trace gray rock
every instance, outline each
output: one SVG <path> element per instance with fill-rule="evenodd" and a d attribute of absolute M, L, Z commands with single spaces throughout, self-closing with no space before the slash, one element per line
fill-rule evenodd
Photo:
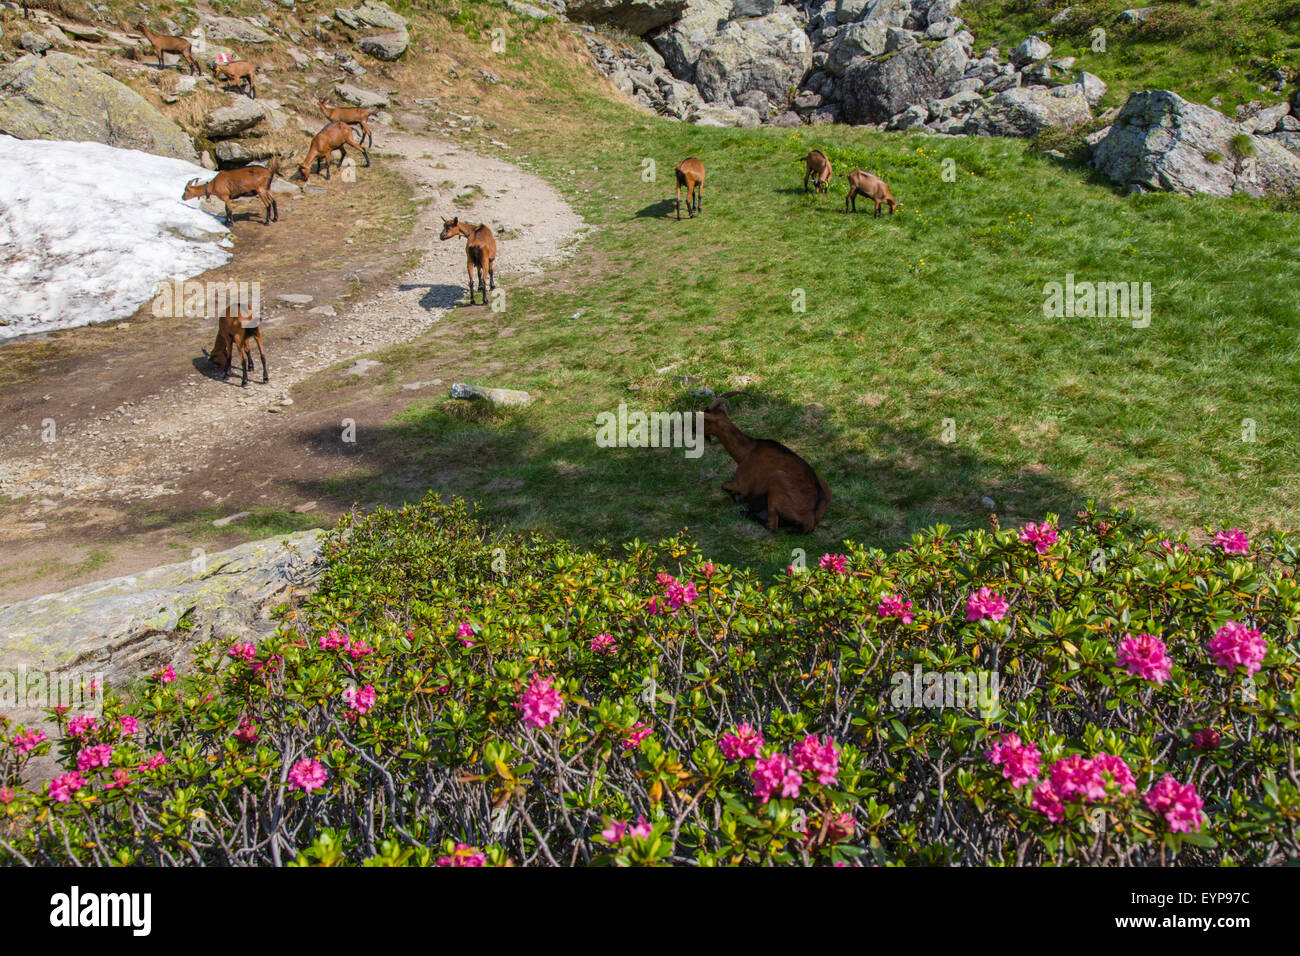
<path fill-rule="evenodd" d="M 918 42 L 916 34 L 903 28 L 890 26 L 886 31 L 885 52 L 894 52 L 914 45 Z"/>
<path fill-rule="evenodd" d="M 842 86 L 844 118 L 853 123 L 877 123 L 886 121 L 908 107 L 942 97 L 948 87 L 963 78 L 967 60 L 965 52 L 952 37 L 935 47 L 919 45 L 874 59 L 857 59 L 846 72 Z"/>
<path fill-rule="evenodd" d="M 1285 130 L 1268 134 L 1264 134 L 1264 138 L 1293 154 L 1300 156 L 1300 131 Z"/>
<path fill-rule="evenodd" d="M 408 32 L 404 30 L 381 33 L 363 37 L 357 40 L 357 47 L 364 52 L 378 59 L 386 61 L 394 61 L 400 58 L 409 47 L 410 40 Z"/>
<path fill-rule="evenodd" d="M 1300 186 L 1300 160 L 1272 137 L 1251 135 L 1245 127 L 1213 109 L 1187 101 L 1168 90 L 1134 91 L 1112 125 L 1111 131 L 1093 150 L 1094 165 L 1115 183 L 1139 190 L 1167 190 L 1189 195 L 1200 193 L 1223 197 L 1239 192 L 1252 196 L 1291 192 Z M 1231 143 L 1235 136 L 1249 135 L 1254 155 L 1241 160 L 1234 156 Z"/>
<path fill-rule="evenodd" d="M 747 107 L 732 108 L 715 105 L 706 105 L 696 110 L 689 120 L 696 125 L 719 127 L 752 128 L 760 125 L 760 118 L 754 110 Z"/>
<path fill-rule="evenodd" d="M 374 0 L 367 0 L 355 8 L 335 8 L 334 17 L 351 29 L 356 30 L 368 28 L 406 31 L 409 26 L 410 21 L 394 11 L 385 3 Z"/>
<path fill-rule="evenodd" d="M 663 56 L 668 68 L 676 78 L 689 82 L 694 82 L 697 62 L 703 50 L 714 41 L 721 25 L 727 21 L 731 0 L 689 0 L 686 8 L 680 17 L 668 26 L 652 34 L 650 40 L 655 49 Z"/>
<path fill-rule="evenodd" d="M 729 13 L 729 19 L 736 19 L 757 17 L 771 15 L 779 5 L 779 0 L 734 0 Z"/>
<path fill-rule="evenodd" d="M 1249 131 L 1262 134 L 1270 133 L 1276 130 L 1283 119 L 1289 115 L 1290 109 L 1287 102 L 1269 107 L 1261 107 L 1251 115 L 1242 120 L 1242 125 Z"/>
<path fill-rule="evenodd" d="M 1046 59 L 1051 53 L 1052 47 L 1038 36 L 1030 36 L 1015 48 L 1010 55 L 1011 61 L 1018 66 Z"/>
<path fill-rule="evenodd" d="M 208 113 L 204 121 L 204 132 L 209 138 L 218 139 L 234 136 L 256 125 L 265 117 L 266 111 L 263 105 L 246 97 L 232 97 L 229 103 Z"/>
<path fill-rule="evenodd" d="M 834 105 L 829 105 L 814 112 L 809 115 L 809 123 L 812 125 L 830 125 L 836 123 L 839 117 L 838 110 Z"/>
<path fill-rule="evenodd" d="M 228 139 L 217 142 L 214 146 L 214 155 L 219 165 L 226 166 L 239 166 L 271 158 L 275 153 L 269 146 L 253 141 Z"/>
<path fill-rule="evenodd" d="M 928 109 L 920 104 L 914 104 L 890 118 L 887 125 L 888 130 L 903 131 L 924 128 L 928 115 Z"/>
<path fill-rule="evenodd" d="M 1077 83 L 1081 88 L 1084 96 L 1090 107 L 1094 109 L 1099 106 L 1107 91 L 1108 87 L 1100 78 L 1091 73 L 1084 71 L 1079 73 Z"/>
<path fill-rule="evenodd" d="M 53 43 L 46 36 L 32 32 L 24 32 L 19 39 L 19 46 L 30 53 L 38 55 L 42 54 L 49 50 L 53 47 Z"/>
<path fill-rule="evenodd" d="M 458 382 L 453 384 L 450 391 L 450 397 L 455 399 L 474 400 L 485 400 L 494 405 L 509 406 L 516 406 L 527 405 L 533 400 L 531 395 L 525 391 L 477 386 Z"/>
<path fill-rule="evenodd" d="M 555 17 L 556 13 L 519 0 L 505 0 L 506 8 L 517 14 L 539 21 Z"/>
<path fill-rule="evenodd" d="M 803 125 L 802 121 L 798 113 L 793 111 L 787 111 L 778 115 L 771 120 L 768 125 L 780 128 L 789 128 L 798 127 Z"/>
<path fill-rule="evenodd" d="M 379 92 L 367 90 L 349 83 L 335 84 L 334 90 L 339 97 L 352 105 L 369 108 L 383 108 L 389 106 L 389 98 L 384 94 Z"/>
<path fill-rule="evenodd" d="M 930 23 L 925 32 L 926 39 L 934 40 L 946 39 L 957 34 L 961 27 L 961 21 L 955 18 Z"/>
<path fill-rule="evenodd" d="M 191 138 L 144 99 L 124 85 L 71 55 L 52 51 L 43 57 L 25 56 L 0 70 L 0 131 L 20 139 L 43 139 L 98 142 L 117 147 L 135 149 L 194 162 L 199 159 Z"/>
<path fill-rule="evenodd" d="M 940 99 L 932 100 L 926 104 L 929 123 L 947 119 L 958 114 L 964 115 L 972 111 L 975 105 L 983 101 L 977 92 L 970 91 L 961 91 Z"/>
<path fill-rule="evenodd" d="M 738 107 L 748 107 L 752 109 L 761 117 L 766 117 L 772 109 L 771 103 L 767 95 L 760 90 L 752 89 L 744 92 L 735 97 L 735 102 Z"/>
<path fill-rule="evenodd" d="M 1081 90 L 1062 88 L 1065 92 L 1036 87 L 1007 90 L 977 104 L 964 126 L 968 135 L 1032 137 L 1050 127 L 1070 126 L 1089 121 L 1093 117 Z"/>
<path fill-rule="evenodd" d="M 1145 21 L 1153 14 L 1157 12 L 1158 7 L 1152 6 L 1150 7 L 1136 8 L 1124 10 L 1120 15 L 1120 19 L 1124 21 L 1136 23 Z"/>
<path fill-rule="evenodd" d="M 228 41 L 249 44 L 260 44 L 274 42 L 275 38 L 264 30 L 244 20 L 227 17 L 201 15 L 200 20 L 205 35 L 208 40 L 217 42 Z"/>
<path fill-rule="evenodd" d="M 733 103 L 735 95 L 755 89 L 765 93 L 772 102 L 783 103 L 788 100 L 790 89 L 796 86 L 811 67 L 812 55 L 806 35 L 789 8 L 781 7 L 776 14 L 755 19 L 729 22 L 700 53 L 695 70 L 695 83 L 706 103 Z"/>

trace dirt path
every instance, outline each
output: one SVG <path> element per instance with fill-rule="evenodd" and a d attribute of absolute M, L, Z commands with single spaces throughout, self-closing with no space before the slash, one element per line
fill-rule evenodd
<path fill-rule="evenodd" d="M 294 387 L 336 365 L 426 335 L 465 294 L 464 241 L 438 242 L 442 214 L 489 224 L 499 236 L 498 281 L 505 286 L 560 260 L 585 227 L 552 186 L 502 159 L 470 153 L 439 137 L 377 129 L 380 151 L 401 156 L 374 160 L 404 177 L 428 203 L 418 209 L 406 252 L 422 251 L 418 266 L 404 274 L 393 270 L 368 284 L 360 274 L 345 276 L 363 287 L 354 294 L 329 295 L 341 284 L 337 268 L 296 274 L 293 289 L 284 281 L 261 291 L 271 384 L 260 384 L 260 367 L 242 390 L 235 374 L 224 384 L 190 346 L 199 334 L 191 328 L 184 344 L 174 341 L 175 328 L 140 311 L 123 333 L 100 327 L 68 332 L 86 347 L 10 388 L 0 398 L 4 451 L 0 464 L 0 493 L 12 500 L 0 508 L 0 601 L 9 601 L 174 559 L 178 545 L 167 533 L 168 515 L 229 503 L 232 511 L 267 498 L 267 480 L 299 478 L 303 428 L 313 402 L 328 405 L 328 393 L 309 388 L 305 405 L 289 397 Z M 325 240 L 298 214 L 264 232 L 260 223 L 236 223 L 237 253 L 225 274 L 239 270 L 245 235 L 306 244 Z M 337 171 L 329 194 L 298 199 L 299 213 L 342 200 Z M 312 295 L 312 308 L 292 307 L 277 300 L 286 291 Z M 173 353 L 159 373 L 150 354 L 162 349 L 186 352 L 183 359 Z M 55 421 L 57 441 L 42 442 L 42 422 Z M 105 545 L 93 561 L 84 552 L 96 541 Z M 374 414 L 389 414 L 400 404 L 390 400 Z M 210 347 L 213 329 L 204 329 L 204 347 Z"/>

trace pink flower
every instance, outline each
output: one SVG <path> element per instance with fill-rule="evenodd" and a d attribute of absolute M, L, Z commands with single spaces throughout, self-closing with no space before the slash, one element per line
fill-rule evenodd
<path fill-rule="evenodd" d="M 470 639 L 475 636 L 472 625 L 469 621 L 464 621 L 460 623 L 457 632 L 457 637 L 465 647 L 474 647 L 476 642 Z"/>
<path fill-rule="evenodd" d="M 1136 676 L 1162 685 L 1171 676 L 1171 662 L 1166 653 L 1166 644 L 1159 638 L 1147 633 L 1141 633 L 1136 637 L 1126 634 L 1118 649 L 1117 656 L 1119 666 L 1123 667 L 1129 675 Z"/>
<path fill-rule="evenodd" d="M 377 696 L 375 688 L 368 684 L 360 689 L 349 687 L 343 693 L 344 700 L 352 710 L 361 715 L 365 714 L 374 707 Z"/>
<path fill-rule="evenodd" d="M 1232 672 L 1239 665 L 1244 667 L 1248 676 L 1259 670 L 1269 647 L 1258 630 L 1248 629 L 1242 624 L 1236 621 L 1229 620 L 1208 643 L 1207 647 L 1216 664 Z"/>
<path fill-rule="evenodd" d="M 88 715 L 83 715 L 69 719 L 68 726 L 68 735 L 72 737 L 80 737 L 85 735 L 97 728 L 97 720 L 94 716 Z"/>
<path fill-rule="evenodd" d="M 842 554 L 837 554 L 825 553 L 820 559 L 818 565 L 819 568 L 832 570 L 834 573 L 843 575 L 848 573 L 847 562 L 846 556 Z"/>
<path fill-rule="evenodd" d="M 84 772 L 97 767 L 108 767 L 113 753 L 113 747 L 103 744 L 85 748 L 78 753 L 77 762 L 78 770 Z"/>
<path fill-rule="evenodd" d="M 640 722 L 633 727 L 628 736 L 622 743 L 624 751 L 635 749 L 639 744 L 643 740 L 650 736 L 654 730 L 650 725 Z"/>
<path fill-rule="evenodd" d="M 347 648 L 347 652 L 354 661 L 375 652 L 372 647 L 363 642 L 352 645 Z"/>
<path fill-rule="evenodd" d="M 239 660 L 241 659 L 251 663 L 254 659 L 256 651 L 256 644 L 249 642 L 241 642 L 233 645 L 228 651 L 228 655 L 233 658 Z"/>
<path fill-rule="evenodd" d="M 168 763 L 167 759 L 161 751 L 153 755 L 145 762 L 139 765 L 136 769 L 143 772 L 152 771 Z"/>
<path fill-rule="evenodd" d="M 764 804 L 768 802 L 772 794 L 780 788 L 782 797 L 792 798 L 798 796 L 802 780 L 801 775 L 791 765 L 789 758 L 778 752 L 767 758 L 759 758 L 751 775 L 755 796 Z"/>
<path fill-rule="evenodd" d="M 643 816 L 639 816 L 637 824 L 633 825 L 626 821 L 611 820 L 609 825 L 600 834 L 609 844 L 619 844 L 625 836 L 643 838 L 651 834 L 653 828 Z"/>
<path fill-rule="evenodd" d="M 895 617 L 904 625 L 909 625 L 913 622 L 914 616 L 911 610 L 913 602 L 903 600 L 902 595 L 896 594 L 884 597 L 878 607 L 878 614 L 882 617 Z"/>
<path fill-rule="evenodd" d="M 1211 750 L 1217 748 L 1221 741 L 1221 736 L 1218 731 L 1212 728 L 1207 728 L 1193 733 L 1191 737 L 1191 743 L 1194 749 L 1201 750 Z"/>
<path fill-rule="evenodd" d="M 1093 761 L 1078 754 L 1074 754 L 1057 761 L 1050 769 L 1050 779 L 1053 789 L 1060 799 L 1069 802 L 1099 800 L 1105 798 L 1105 782 Z"/>
<path fill-rule="evenodd" d="M 971 622 L 986 618 L 996 621 L 1002 620 L 1009 607 L 1008 602 L 1000 595 L 987 587 L 982 587 L 968 598 L 967 607 L 967 620 Z"/>
<path fill-rule="evenodd" d="M 1002 734 L 992 749 L 986 752 L 986 757 L 996 766 L 1001 766 L 1003 777 L 1011 782 L 1012 787 L 1017 789 L 1040 778 L 1041 753 L 1036 745 L 1023 743 L 1017 734 Z"/>
<path fill-rule="evenodd" d="M 1166 773 L 1142 799 L 1153 813 L 1163 816 L 1169 826 L 1171 832 L 1188 832 L 1192 830 L 1199 831 L 1201 827 L 1203 802 L 1192 784 L 1181 784 L 1170 774 Z"/>
<path fill-rule="evenodd" d="M 1246 534 L 1235 526 L 1229 531 L 1220 531 L 1214 538 L 1214 545 L 1219 547 L 1227 554 L 1233 554 L 1244 555 L 1249 553 L 1250 543 Z"/>
<path fill-rule="evenodd" d="M 1045 814 L 1053 822 L 1060 822 L 1064 817 L 1064 804 L 1061 797 L 1050 780 L 1044 780 L 1034 791 L 1031 803 L 1033 808 Z"/>
<path fill-rule="evenodd" d="M 123 768 L 118 768 L 113 770 L 113 782 L 105 785 L 105 790 L 122 789 L 128 786 L 131 782 L 131 772 Z"/>
<path fill-rule="evenodd" d="M 534 674 L 531 682 L 515 705 L 522 713 L 522 719 L 526 724 L 539 729 L 548 726 L 560 715 L 563 705 L 562 694 L 552 686 L 553 682 L 551 678 L 543 677 L 539 674 Z"/>
<path fill-rule="evenodd" d="M 762 734 L 747 723 L 742 723 L 732 732 L 723 734 L 718 743 L 723 756 L 730 760 L 738 760 L 757 756 L 764 742 Z"/>
<path fill-rule="evenodd" d="M 819 783 L 826 785 L 834 783 L 837 777 L 840 748 L 836 747 L 834 740 L 828 737 L 824 746 L 817 735 L 807 735 L 801 744 L 796 745 L 791 754 L 794 765 L 800 770 L 816 774 Z"/>
<path fill-rule="evenodd" d="M 159 682 L 164 684 L 174 682 L 177 678 L 175 670 L 170 664 L 165 667 L 154 670 L 153 675 Z"/>
<path fill-rule="evenodd" d="M 124 715 L 118 718 L 119 727 L 122 735 L 127 736 L 132 735 L 138 732 L 139 728 L 138 720 L 132 716 Z"/>
<path fill-rule="evenodd" d="M 49 794 L 51 798 L 57 802 L 64 803 L 70 802 L 73 793 L 85 786 L 85 781 L 78 772 L 73 771 L 50 780 Z"/>
<path fill-rule="evenodd" d="M 1134 777 L 1128 765 L 1121 757 L 1106 753 L 1102 753 L 1095 756 L 1092 761 L 1093 769 L 1100 779 L 1104 781 L 1104 775 L 1109 775 L 1113 784 L 1118 787 L 1120 795 L 1127 795 L 1136 792 L 1136 786 Z"/>
<path fill-rule="evenodd" d="M 1049 522 L 1045 521 L 1040 524 L 1030 523 L 1020 530 L 1019 540 L 1024 543 L 1033 544 L 1038 554 L 1045 554 L 1058 539 L 1058 535 Z"/>
<path fill-rule="evenodd" d="M 591 651 L 604 655 L 613 655 L 617 650 L 618 646 L 613 636 L 608 633 L 601 633 L 591 640 L 589 647 Z"/>
<path fill-rule="evenodd" d="M 445 855 L 439 858 L 435 865 L 441 867 L 483 867 L 486 863 L 486 854 L 474 847 L 461 843 L 457 843 L 451 855 Z"/>
<path fill-rule="evenodd" d="M 716 567 L 712 561 L 703 563 L 700 569 L 704 577 L 707 579 L 711 578 L 716 571 Z"/>
<path fill-rule="evenodd" d="M 16 796 L 16 794 L 13 788 L 6 786 L 0 786 L 0 804 L 7 805 L 13 802 Z"/>
<path fill-rule="evenodd" d="M 318 639 L 318 645 L 321 650 L 330 650 L 350 647 L 350 642 L 349 638 L 341 634 L 336 630 L 330 630 L 326 636 L 323 636 Z"/>
<path fill-rule="evenodd" d="M 292 766 L 288 775 L 288 779 L 291 789 L 300 789 L 307 793 L 323 787 L 327 778 L 327 771 L 322 763 L 313 759 L 305 759 L 299 761 Z"/>
<path fill-rule="evenodd" d="M 237 739 L 244 743 L 249 744 L 255 743 L 260 737 L 258 725 L 249 718 L 244 718 L 233 735 Z"/>
<path fill-rule="evenodd" d="M 1160 541 L 1161 547 L 1167 552 L 1171 554 L 1175 552 L 1175 545 L 1167 539 Z M 1185 544 L 1180 542 L 1176 546 L 1177 549 L 1185 553 L 1190 553 L 1190 549 Z"/>
<path fill-rule="evenodd" d="M 12 742 L 19 754 L 27 753 L 46 740 L 47 736 L 44 732 L 37 730 L 28 730 L 24 733 L 21 733 L 12 738 Z M 93 727 L 94 718 L 89 718 Z M 86 718 L 74 718 L 74 720 L 84 719 Z M 80 734 L 73 734 L 74 737 Z"/>
<path fill-rule="evenodd" d="M 670 608 L 674 611 L 680 610 L 680 608 L 693 602 L 698 595 L 695 585 L 689 582 L 684 584 L 675 581 L 665 590 L 665 597 Z"/>

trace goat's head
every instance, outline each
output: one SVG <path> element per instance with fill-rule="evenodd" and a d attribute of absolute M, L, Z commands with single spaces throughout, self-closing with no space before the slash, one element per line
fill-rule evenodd
<path fill-rule="evenodd" d="M 444 227 L 440 235 L 440 240 L 446 240 L 452 237 L 460 234 L 458 217 L 455 217 L 451 220 L 447 220 L 444 216 L 443 221 Z"/>
<path fill-rule="evenodd" d="M 197 177 L 188 182 L 185 187 L 182 197 L 183 201 L 191 199 L 202 194 L 204 185 Z"/>
<path fill-rule="evenodd" d="M 302 162 L 297 165 L 297 170 L 304 181 L 309 180 L 310 170 L 308 163 Z"/>
<path fill-rule="evenodd" d="M 729 416 L 729 406 L 728 399 L 734 396 L 742 395 L 749 397 L 748 393 L 741 391 L 730 391 L 716 397 L 704 412 L 704 434 L 707 440 L 714 440 L 719 433 L 729 426 L 734 427 Z"/>

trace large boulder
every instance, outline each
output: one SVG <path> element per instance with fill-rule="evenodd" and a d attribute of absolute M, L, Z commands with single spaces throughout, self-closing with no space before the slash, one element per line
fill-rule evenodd
<path fill-rule="evenodd" d="M 719 31 L 727 22 L 732 0 L 688 0 L 687 6 L 680 18 L 665 28 L 651 35 L 650 42 L 663 57 L 669 70 L 676 78 L 694 83 L 697 62 L 703 50 L 714 41 Z"/>
<path fill-rule="evenodd" d="M 942 97 L 951 85 L 962 79 L 969 58 L 956 38 L 949 38 L 936 46 L 918 45 L 875 58 L 860 58 L 854 61 L 845 72 L 842 88 L 844 119 L 854 123 L 872 123 L 885 122 L 911 105 L 922 104 Z"/>
<path fill-rule="evenodd" d="M 840 29 L 831 44 L 827 68 L 837 76 L 841 76 L 853 60 L 861 56 L 875 56 L 888 51 L 891 31 L 900 29 L 910 13 L 911 5 L 905 0 L 871 0 L 861 11 L 860 20 Z"/>
<path fill-rule="evenodd" d="M 217 139 L 235 136 L 252 127 L 262 120 L 266 114 L 265 108 L 255 100 L 240 96 L 231 98 L 228 104 L 213 110 L 206 115 L 204 122 L 204 132 L 209 138 Z"/>
<path fill-rule="evenodd" d="M 103 143 L 111 146 L 134 149 L 193 162 L 199 161 L 192 139 L 177 126 L 131 89 L 73 56 L 52 51 L 44 56 L 26 56 L 6 66 L 0 74 L 0 131 L 19 139 L 40 139 Z"/>
<path fill-rule="evenodd" d="M 807 35 L 789 8 L 781 7 L 773 15 L 746 20 L 729 22 L 702 51 L 696 63 L 695 83 L 706 102 L 730 104 L 736 96 L 750 89 L 765 93 L 774 104 L 788 101 L 791 88 L 797 86 L 811 66 L 812 54 Z"/>
<path fill-rule="evenodd" d="M 366 36 L 357 40 L 357 46 L 364 52 L 378 59 L 386 61 L 395 61 L 403 55 L 409 46 L 409 34 L 405 29 Z"/>
<path fill-rule="evenodd" d="M 226 41 L 250 44 L 261 44 L 274 42 L 274 38 L 271 34 L 244 20 L 227 17 L 202 15 L 200 19 L 201 28 L 207 41 Z"/>
<path fill-rule="evenodd" d="M 374 109 L 381 109 L 388 106 L 390 102 L 388 96 L 383 93 L 369 90 L 347 83 L 338 83 L 334 88 L 336 94 L 348 103 L 355 106 Z"/>
<path fill-rule="evenodd" d="M 671 23 L 680 16 L 687 7 L 687 0 L 572 0 L 566 6 L 566 16 L 573 21 L 594 24 L 606 23 L 618 27 L 635 36 L 641 36 Z"/>
<path fill-rule="evenodd" d="M 334 17 L 348 27 L 355 30 L 370 28 L 393 30 L 407 30 L 410 21 L 396 12 L 379 0 L 367 0 L 355 8 L 335 8 Z"/>
<path fill-rule="evenodd" d="M 965 124 L 964 130 L 968 135 L 1031 137 L 1050 127 L 1066 127 L 1089 121 L 1092 116 L 1081 86 L 1059 87 L 1061 88 L 1023 87 L 1007 90 L 977 104 Z"/>
<path fill-rule="evenodd" d="M 1209 107 L 1192 103 L 1165 89 L 1133 92 L 1112 125 L 1109 134 L 1094 147 L 1094 165 L 1118 184 L 1141 190 L 1169 190 L 1189 195 L 1200 193 L 1223 197 L 1239 192 L 1256 197 L 1267 194 L 1288 193 L 1300 187 L 1300 160 L 1272 138 L 1252 135 L 1248 128 Z"/>

